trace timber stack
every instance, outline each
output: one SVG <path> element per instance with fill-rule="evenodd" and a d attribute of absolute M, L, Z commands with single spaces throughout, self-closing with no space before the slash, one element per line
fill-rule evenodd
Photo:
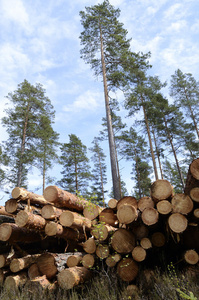
<path fill-rule="evenodd" d="M 150 195 L 137 199 L 131 196 L 126 196 L 119 200 L 110 199 L 106 208 L 102 208 L 97 205 L 76 196 L 55 186 L 48 186 L 45 190 L 43 196 L 37 195 L 22 188 L 17 187 L 12 190 L 12 198 L 6 201 L 5 206 L 0 206 L 0 284 L 7 288 L 18 289 L 18 287 L 26 285 L 30 287 L 54 289 L 59 286 L 64 289 L 70 289 L 89 280 L 95 267 L 101 265 L 101 261 L 104 261 L 103 266 L 116 269 L 118 276 L 124 281 L 131 283 L 136 279 L 140 269 L 140 265 L 148 265 L 159 266 L 158 254 L 164 251 L 166 260 L 175 257 L 185 265 L 197 265 L 199 260 L 199 158 L 190 163 L 184 193 L 175 193 L 170 182 L 163 179 L 155 181 L 151 186 Z"/>

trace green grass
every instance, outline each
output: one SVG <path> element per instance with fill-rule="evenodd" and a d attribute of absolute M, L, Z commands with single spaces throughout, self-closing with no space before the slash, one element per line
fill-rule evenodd
<path fill-rule="evenodd" d="M 31 290 L 26 286 L 18 292 L 8 291 L 2 289 L 0 295 L 0 300 L 28 300 L 26 299 L 35 300 L 45 299 L 52 300 L 128 300 L 132 299 L 139 300 L 139 299 L 146 300 L 157 300 L 161 299 L 165 300 L 177 300 L 186 299 L 195 300 L 199 299 L 199 271 L 196 267 L 191 270 L 181 272 L 176 270 L 175 269 L 171 263 L 168 270 L 162 272 L 158 269 L 154 270 L 141 270 L 134 284 L 138 285 L 138 290 L 131 296 L 129 296 L 126 289 L 129 284 L 121 281 L 116 274 L 115 269 L 104 270 L 99 273 L 96 270 L 92 280 L 73 289 L 68 291 L 59 288 L 54 291 Z"/>

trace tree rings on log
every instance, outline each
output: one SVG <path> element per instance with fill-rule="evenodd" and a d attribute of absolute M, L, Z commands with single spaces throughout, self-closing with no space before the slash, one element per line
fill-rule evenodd
<path fill-rule="evenodd" d="M 192 188 L 190 191 L 190 196 L 192 200 L 199 203 L 199 187 L 194 187 L 196 188 Z"/>
<path fill-rule="evenodd" d="M 193 265 L 197 264 L 199 261 L 199 257 L 198 253 L 194 250 L 187 250 L 184 255 L 184 258 L 187 263 Z"/>
<path fill-rule="evenodd" d="M 117 207 L 118 200 L 117 200 L 113 198 L 109 200 L 108 203 L 109 208 L 114 209 L 118 208 Z"/>
<path fill-rule="evenodd" d="M 150 239 L 145 237 L 146 238 L 141 239 L 140 244 L 142 247 L 143 248 L 146 250 L 150 249 L 151 247 L 152 249 L 152 244 Z"/>
<path fill-rule="evenodd" d="M 113 235 L 111 240 L 111 244 L 114 250 L 119 253 L 122 254 L 124 254 L 131 253 L 133 249 L 135 246 L 135 235 L 131 232 L 123 228 L 120 228 L 116 231 L 115 231 Z"/>
<path fill-rule="evenodd" d="M 27 227 L 31 229 L 41 230 L 45 228 L 46 222 L 44 218 L 38 215 L 35 215 L 29 212 L 25 211 L 20 211 L 17 215 L 15 219 L 15 223 L 20 227 Z"/>
<path fill-rule="evenodd" d="M 154 208 L 147 208 L 142 212 L 141 216 L 143 223 L 149 226 L 152 225 L 156 224 L 157 223 L 159 218 L 159 214 L 157 210 Z"/>
<path fill-rule="evenodd" d="M 109 255 L 109 246 L 105 244 L 99 244 L 96 248 L 96 254 L 99 258 L 103 259 L 108 257 Z"/>
<path fill-rule="evenodd" d="M 46 204 L 48 205 L 43 206 L 41 210 L 41 214 L 43 218 L 49 220 L 53 220 L 57 218 L 59 218 L 59 217 L 63 211 L 64 210 L 58 209 L 60 208 L 57 208 L 50 204 Z"/>
<path fill-rule="evenodd" d="M 84 217 L 90 220 L 93 220 L 98 217 L 100 213 L 103 209 L 93 203 L 89 202 L 88 203 L 85 207 L 84 206 L 83 213 Z"/>
<path fill-rule="evenodd" d="M 71 268 L 65 269 L 58 274 L 57 278 L 59 286 L 63 289 L 67 289 L 65 290 L 71 289 L 75 286 L 81 283 L 83 283 L 91 277 L 91 271 L 88 269 L 84 267 L 75 267 Z"/>
<path fill-rule="evenodd" d="M 146 257 L 146 250 L 140 246 L 136 246 L 133 250 L 132 252 L 132 256 L 135 261 L 140 262 L 144 261 Z"/>
<path fill-rule="evenodd" d="M 75 253 L 77 254 L 70 255 L 67 259 L 66 263 L 68 267 L 73 267 L 81 265 L 82 257 L 83 259 L 83 254 L 81 253 Z"/>
<path fill-rule="evenodd" d="M 87 230 L 89 230 L 91 227 L 91 220 L 85 217 L 84 217 L 77 213 L 73 212 L 69 211 L 66 211 L 62 212 L 59 218 L 60 224 L 63 226 L 74 228 L 82 229 L 83 227 Z"/>
<path fill-rule="evenodd" d="M 119 222 L 118 221 L 117 217 L 113 210 L 110 208 L 107 208 L 103 209 L 99 215 L 99 221 L 103 223 L 108 224 L 114 227 L 115 226 L 117 226 Z"/>
<path fill-rule="evenodd" d="M 152 184 L 151 189 L 151 196 L 153 200 L 157 202 L 163 200 L 165 200 L 171 197 L 173 192 L 173 189 L 169 181 L 162 179 L 158 179 Z"/>
<path fill-rule="evenodd" d="M 106 265 L 109 267 L 114 267 L 117 263 L 118 262 L 121 260 L 121 255 L 117 253 L 116 254 L 110 255 L 106 258 Z"/>
<path fill-rule="evenodd" d="M 95 253 L 96 249 L 96 244 L 94 238 L 90 237 L 92 238 L 90 238 L 83 243 L 82 245 L 85 252 L 91 254 Z"/>
<path fill-rule="evenodd" d="M 154 202 L 151 197 L 147 196 L 145 196 L 141 198 L 138 200 L 138 208 L 141 212 L 146 208 L 154 207 Z"/>
<path fill-rule="evenodd" d="M 109 233 L 115 232 L 116 228 L 109 225 L 101 224 L 103 223 L 99 223 L 95 225 L 92 228 L 91 233 L 95 238 L 95 239 L 100 241 L 104 241 L 109 237 Z"/>
<path fill-rule="evenodd" d="M 179 213 L 175 213 L 171 215 L 168 219 L 168 223 L 171 230 L 176 233 L 180 233 L 186 230 L 188 223 L 187 218 L 183 215 Z"/>
<path fill-rule="evenodd" d="M 39 271 L 40 271 L 42 275 L 47 275 L 45 276 L 49 279 L 52 279 L 57 273 L 57 268 L 55 264 L 55 259 L 53 255 L 49 253 L 44 253 L 38 258 L 36 263 L 37 263 Z"/>
<path fill-rule="evenodd" d="M 131 205 L 135 207 L 137 210 L 138 204 L 136 198 L 131 196 L 126 196 L 122 198 L 118 201 L 117 206 L 117 211 L 120 207 L 121 206 L 125 204 Z"/>
<path fill-rule="evenodd" d="M 95 260 L 94 255 L 90 254 L 85 254 L 87 255 L 84 255 L 81 262 L 84 267 L 90 269 L 88 268 L 92 268 L 94 266 L 95 262 Z"/>
<path fill-rule="evenodd" d="M 155 232 L 154 234 L 153 232 L 151 239 L 153 246 L 158 247 L 163 247 L 165 245 L 166 241 L 165 235 L 161 232 Z"/>
<path fill-rule="evenodd" d="M 175 194 L 171 201 L 172 207 L 173 212 L 176 213 L 186 214 L 190 213 L 193 209 L 193 202 L 189 196 L 185 194 L 181 193 L 182 194 Z"/>
<path fill-rule="evenodd" d="M 128 282 L 132 281 L 136 278 L 138 274 L 138 270 L 139 270 L 137 262 L 136 262 L 131 258 L 124 258 L 118 263 L 117 268 L 117 272 L 119 276 L 123 281 L 127 281 Z"/>
<path fill-rule="evenodd" d="M 137 210 L 134 206 L 127 204 L 123 204 L 122 206 L 121 204 L 117 210 L 117 217 L 120 223 L 125 224 L 129 224 L 136 220 L 138 216 L 138 214 Z"/>
<path fill-rule="evenodd" d="M 162 200 L 158 202 L 156 207 L 158 212 L 163 215 L 165 215 L 169 214 L 172 210 L 172 204 L 167 200 Z"/>

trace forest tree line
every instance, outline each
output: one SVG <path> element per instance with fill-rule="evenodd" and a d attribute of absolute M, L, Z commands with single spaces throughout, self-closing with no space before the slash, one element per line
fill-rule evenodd
<path fill-rule="evenodd" d="M 158 76 L 149 75 L 151 67 L 149 63 L 151 53 L 133 53 L 130 46 L 132 41 L 126 37 L 128 33 L 119 21 L 120 10 L 113 7 L 107 0 L 100 4 L 88 7 L 80 13 L 83 30 L 80 35 L 82 59 L 91 66 L 95 76 L 103 78 L 103 82 L 106 116 L 102 119 L 103 130 L 94 139 L 89 149 L 75 134 L 69 134 L 69 143 L 59 143 L 59 134 L 53 128 L 55 112 L 50 100 L 41 84 L 33 85 L 26 80 L 19 84 L 17 90 L 8 94 L 9 107 L 5 111 L 5 115 L 2 119 L 2 123 L 8 134 L 8 139 L 2 142 L 0 150 L 0 173 L 2 190 L 6 185 L 10 188 L 17 186 L 28 188 L 28 174 L 33 166 L 40 170 L 43 181 L 43 190 L 50 181 L 49 175 L 54 162 L 62 165 L 61 179 L 55 179 L 53 183 L 70 192 L 76 193 L 99 202 L 104 202 L 106 192 L 107 175 L 106 156 L 103 149 L 103 141 L 108 140 L 109 144 L 113 187 L 111 196 L 118 199 L 127 192 L 120 172 L 121 158 L 129 161 L 132 166 L 132 195 L 138 198 L 149 195 L 150 186 L 153 174 L 155 179 L 167 179 L 173 184 L 175 192 L 182 192 L 185 186 L 185 182 L 188 166 L 193 159 L 199 157 L 199 131 L 198 127 L 199 119 L 199 83 L 191 73 L 184 73 L 179 69 L 171 76 L 169 86 L 169 99 L 164 94 L 163 90 L 167 86 L 167 82 L 161 82 Z M 121 118 L 120 113 L 121 107 L 126 110 L 127 119 L 132 120 L 131 126 L 125 125 L 125 118 Z M 118 90 L 123 91 L 123 104 L 111 95 L 117 94 Z M 92 167 L 88 157 L 88 149 L 91 153 Z"/>

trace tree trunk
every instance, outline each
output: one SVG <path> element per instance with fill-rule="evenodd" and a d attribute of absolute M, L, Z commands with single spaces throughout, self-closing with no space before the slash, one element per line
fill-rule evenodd
<path fill-rule="evenodd" d="M 88 201 L 79 198 L 75 195 L 63 190 L 56 186 L 48 186 L 44 191 L 44 198 L 49 202 L 55 204 L 55 206 L 62 208 L 65 208 L 74 209 L 78 211 L 83 211 L 84 207 L 88 204 Z"/>
<path fill-rule="evenodd" d="M 91 275 L 92 274 L 90 270 L 84 267 L 72 267 L 74 268 L 69 268 L 62 271 L 58 274 L 57 278 L 59 286 L 63 289 L 67 289 L 65 290 L 72 289 L 72 288 L 80 283 L 84 283 L 86 281 L 90 279 Z"/>
<path fill-rule="evenodd" d="M 157 145 L 155 133 L 153 126 L 152 127 L 152 132 L 154 140 L 155 148 L 156 150 L 156 154 L 158 159 L 159 169 L 160 169 L 161 179 L 165 179 L 163 177 L 162 164 L 161 164 L 159 151 Z"/>
<path fill-rule="evenodd" d="M 106 74 L 106 68 L 104 56 L 103 41 L 101 29 L 101 26 L 100 29 L 100 33 L 101 53 L 101 59 L 103 76 L 104 90 L 105 100 L 106 114 L 108 133 L 109 142 L 110 154 L 111 166 L 112 176 L 113 188 L 114 198 L 118 200 L 120 199 L 120 191 L 118 175 L 117 171 L 116 158 L 115 154 L 114 137 L 112 125 L 111 114 L 109 102 L 108 92 Z"/>

